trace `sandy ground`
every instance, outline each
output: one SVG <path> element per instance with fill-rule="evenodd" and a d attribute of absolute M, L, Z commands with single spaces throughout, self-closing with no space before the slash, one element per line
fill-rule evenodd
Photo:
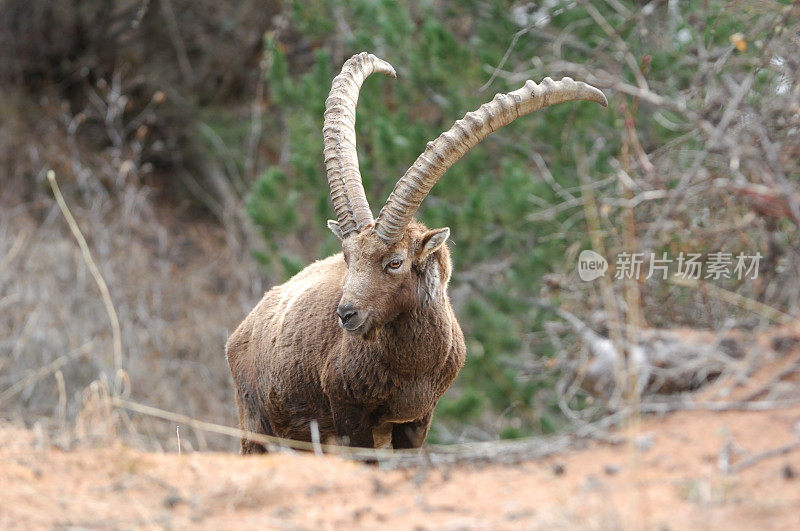
<path fill-rule="evenodd" d="M 723 471 L 761 453 L 800 441 L 800 407 L 759 412 L 729 412 L 685 411 L 652 418 L 615 434 L 621 443 L 596 443 L 549 458 L 507 466 L 476 464 L 429 469 L 385 470 L 332 457 L 279 454 L 251 457 L 211 453 L 155 454 L 122 447 L 61 451 L 50 446 L 40 447 L 33 432 L 9 425 L 0 427 L 0 528 L 91 529 L 95 528 L 308 529 L 511 529 L 566 528 L 599 529 L 800 529 L 800 448 L 762 460 L 731 474 Z"/>

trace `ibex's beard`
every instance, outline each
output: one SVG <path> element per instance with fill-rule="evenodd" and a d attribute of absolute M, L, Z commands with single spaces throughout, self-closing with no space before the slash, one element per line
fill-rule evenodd
<path fill-rule="evenodd" d="M 432 263 L 428 263 L 424 270 L 422 270 L 418 281 L 417 290 L 417 294 L 421 305 L 426 305 L 431 303 L 432 301 L 440 299 L 443 293 L 438 264 L 432 261 Z"/>

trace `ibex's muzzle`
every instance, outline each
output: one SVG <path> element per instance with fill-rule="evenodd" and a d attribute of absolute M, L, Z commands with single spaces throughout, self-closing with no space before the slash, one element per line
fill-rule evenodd
<path fill-rule="evenodd" d="M 353 303 L 339 304 L 336 312 L 339 319 L 339 325 L 344 329 L 350 331 L 357 329 L 361 324 L 361 320 Z"/>

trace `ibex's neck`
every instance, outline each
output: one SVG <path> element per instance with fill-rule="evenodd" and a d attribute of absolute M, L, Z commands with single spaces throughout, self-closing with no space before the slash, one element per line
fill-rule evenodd
<path fill-rule="evenodd" d="M 426 373 L 434 370 L 445 362 L 452 348 L 453 338 L 453 324 L 452 310 L 445 294 L 409 312 L 404 313 L 385 325 L 378 338 L 382 346 L 381 351 L 384 362 L 395 372 L 409 375 Z"/>

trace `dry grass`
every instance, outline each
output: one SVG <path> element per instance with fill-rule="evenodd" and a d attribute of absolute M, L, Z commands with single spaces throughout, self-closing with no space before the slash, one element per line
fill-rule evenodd
<path fill-rule="evenodd" d="M 227 335 L 260 296 L 263 286 L 256 266 L 233 229 L 226 230 L 211 220 L 198 219 L 179 205 L 156 204 L 146 187 L 124 185 L 112 195 L 101 186 L 76 187 L 69 183 L 68 201 L 108 287 L 120 325 L 120 352 L 125 386 L 114 391 L 171 410 L 226 424 L 236 423 L 231 386 L 223 349 Z M 39 193 L 32 201 L 14 195 L 7 188 L 0 198 L 0 308 L 0 379 L 4 416 L 59 426 L 70 425 L 91 400 L 90 383 L 97 381 L 113 384 L 116 376 L 114 339 L 107 312 L 95 281 L 56 204 Z M 130 439 L 158 449 L 175 436 L 173 428 L 141 418 L 132 424 L 121 423 Z M 232 442 L 185 432 L 183 443 L 187 448 L 232 448 Z"/>

